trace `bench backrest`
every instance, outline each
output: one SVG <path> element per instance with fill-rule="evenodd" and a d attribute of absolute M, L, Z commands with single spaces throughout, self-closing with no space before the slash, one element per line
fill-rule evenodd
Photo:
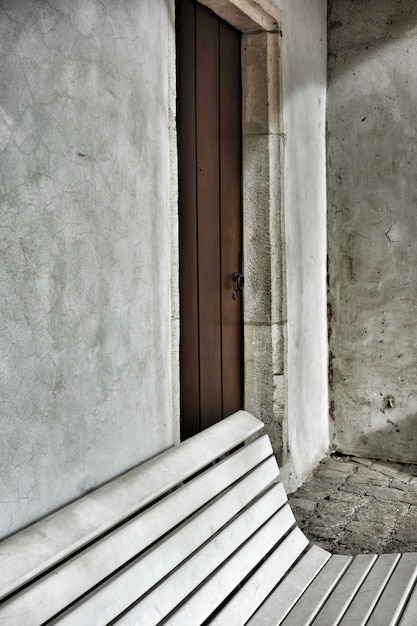
<path fill-rule="evenodd" d="M 261 434 L 263 424 L 242 410 L 196 436 L 169 450 L 39 522 L 0 543 L 0 624 L 15 625 L 49 623 L 104 625 L 117 618 L 121 624 L 156 624 L 165 618 L 169 624 L 197 624 L 215 616 L 225 602 L 230 600 L 239 587 L 281 541 L 283 548 L 278 563 L 282 577 L 308 544 L 307 540 L 295 525 L 268 437 Z"/>

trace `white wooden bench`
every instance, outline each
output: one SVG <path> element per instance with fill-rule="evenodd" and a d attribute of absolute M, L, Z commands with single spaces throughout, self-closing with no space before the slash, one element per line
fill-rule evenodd
<path fill-rule="evenodd" d="M 333 555 L 309 543 L 296 524 L 279 477 L 279 472 L 268 437 L 262 434 L 262 423 L 242 410 L 229 418 L 162 454 L 0 543 L 0 625 L 50 624 L 97 625 L 112 623 L 150 626 L 156 624 L 195 626 L 199 624 L 264 626 L 282 624 L 295 626 L 349 624 L 417 626 L 417 554 L 362 555 L 355 557 Z"/>

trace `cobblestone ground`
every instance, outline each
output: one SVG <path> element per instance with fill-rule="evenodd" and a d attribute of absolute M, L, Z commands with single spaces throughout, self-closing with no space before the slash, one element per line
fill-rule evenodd
<path fill-rule="evenodd" d="M 299 525 L 310 539 L 322 547 L 338 554 L 356 554 L 370 552 L 398 552 L 417 551 L 417 465 L 411 465 L 365 459 L 339 455 L 333 455 L 324 459 L 306 483 L 288 498 Z"/>

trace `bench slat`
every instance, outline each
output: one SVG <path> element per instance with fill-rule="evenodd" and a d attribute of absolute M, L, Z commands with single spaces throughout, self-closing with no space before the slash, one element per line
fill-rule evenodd
<path fill-rule="evenodd" d="M 219 613 L 210 623 L 214 626 L 223 626 L 227 624 L 246 624 L 257 609 L 268 596 L 276 585 L 286 574 L 308 545 L 308 539 L 300 532 L 292 536 L 291 544 L 284 540 L 255 572 Z M 268 622 L 263 621 L 263 626 Z"/>
<path fill-rule="evenodd" d="M 248 622 L 246 626 L 279 626 L 284 619 L 325 564 L 330 559 L 331 554 L 317 546 L 313 545 L 297 563 L 284 579 L 265 601 L 262 605 Z"/>
<path fill-rule="evenodd" d="M 235 514 L 278 477 L 279 471 L 274 457 L 270 457 L 272 450 L 267 436 L 263 436 L 230 456 L 172 493 L 138 516 L 114 531 L 72 559 L 34 583 L 0 607 L 0 624 L 19 625 L 20 615 L 25 614 L 27 620 L 31 619 L 33 624 L 38 624 L 50 618 L 138 554 L 178 524 L 251 470 L 266 458 L 266 462 L 255 470 L 244 482 L 236 487 L 236 494 L 230 493 L 227 498 L 233 503 Z M 110 596 L 105 592 L 106 598 L 96 610 L 95 617 L 102 608 L 107 614 L 111 606 L 109 599 L 114 596 L 119 604 L 124 601 L 121 611 L 137 598 L 127 601 L 124 592 L 119 596 L 115 589 Z M 281 505 L 287 500 L 284 489 L 280 486 Z M 206 531 L 210 534 L 210 523 Z"/>
<path fill-rule="evenodd" d="M 206 582 L 205 586 L 197 591 L 166 623 L 170 626 L 187 626 L 192 623 L 200 626 L 234 590 L 243 578 L 247 576 L 251 570 L 257 567 L 262 559 L 262 553 L 266 555 L 274 542 L 274 530 L 271 536 L 265 536 L 267 546 L 262 546 L 262 552 L 257 558 L 259 547 L 253 547 L 262 540 L 259 533 L 246 545 L 242 548 L 241 553 L 236 555 L 214 576 Z M 306 538 L 296 526 L 285 538 L 282 543 L 280 553 L 283 558 L 289 557 L 287 563 L 292 559 L 293 563 L 305 547 Z M 247 604 L 242 604 L 242 611 L 239 615 L 239 603 L 233 603 L 233 618 L 229 612 L 228 619 L 221 619 L 216 623 L 238 625 L 245 624 L 248 618 L 253 612 L 249 610 Z M 271 520 L 271 529 L 274 520 Z M 187 620 L 191 616 L 191 622 Z"/>
<path fill-rule="evenodd" d="M 355 595 L 357 593 L 366 577 L 376 560 L 377 556 L 373 554 L 368 554 L 355 557 L 352 563 L 326 602 L 313 622 L 313 626 L 330 626 L 337 625 L 343 616 Z"/>
<path fill-rule="evenodd" d="M 269 486 L 276 476 L 276 467 L 272 464 L 273 459 L 268 459 L 239 483 L 205 508 L 155 547 L 121 571 L 81 601 L 65 615 L 60 617 L 57 623 L 71 625 L 78 625 L 84 621 L 99 626 L 107 623 L 116 617 L 178 566 L 191 554 L 195 551 L 245 506 L 251 502 L 264 489 Z M 282 483 L 274 487 L 274 506 L 279 508 L 288 501 Z M 169 515 L 169 508 L 163 515 Z"/>
<path fill-rule="evenodd" d="M 150 626 L 157 623 L 175 609 L 201 584 L 204 583 L 177 611 L 174 615 L 167 620 L 167 624 L 183 624 L 196 626 L 205 620 L 222 601 L 273 547 L 277 540 L 291 528 L 295 521 L 288 503 L 265 523 L 266 519 L 275 505 L 270 499 L 272 490 L 252 507 L 244 512 L 225 529 L 215 537 L 156 589 L 121 618 L 117 623 L 135 626 Z M 211 576 L 220 565 L 217 575 Z"/>
<path fill-rule="evenodd" d="M 262 553 L 267 554 L 274 542 L 273 519 L 267 528 L 267 525 L 242 548 L 241 554 L 235 556 L 220 570 L 212 578 L 208 579 L 205 585 L 201 588 L 174 614 L 167 621 L 168 626 L 188 626 L 192 623 L 199 626 L 206 621 L 228 596 L 232 593 L 239 583 L 243 579 L 259 564 L 259 558 L 262 558 Z M 305 536 L 298 528 L 294 528 L 284 540 L 287 550 L 291 551 L 294 546 L 294 554 L 299 554 L 301 550 L 300 544 L 304 543 Z M 240 616 L 236 614 L 230 623 L 236 625 L 244 624 L 247 619 L 246 612 Z M 263 547 L 262 552 L 258 554 L 259 546 Z M 268 536 L 271 528 L 272 534 Z M 262 532 L 265 537 L 260 537 Z"/>
<path fill-rule="evenodd" d="M 42 623 L 65 626 L 144 625 L 196 626 L 209 623 L 213 626 L 360 626 L 415 626 L 417 622 L 417 554 L 362 555 L 355 557 L 333 555 L 315 546 L 308 547 L 308 540 L 297 526 L 283 486 L 278 480 L 279 471 L 268 436 L 260 436 L 263 424 L 242 410 L 234 415 L 154 458 L 33 525 L 0 543 L 0 626 L 37 626 Z"/>
<path fill-rule="evenodd" d="M 401 557 L 378 602 L 367 623 L 370 626 L 380 626 L 382 623 L 385 626 L 394 626 L 403 612 L 405 605 L 417 578 L 417 553 L 405 553 Z"/>
<path fill-rule="evenodd" d="M 262 430 L 264 424 L 245 411 L 239 411 L 231 417 L 221 421 L 204 431 L 121 476 L 5 540 L 0 543 L 0 599 L 48 569 L 138 511 L 156 498 L 174 487 Z"/>
<path fill-rule="evenodd" d="M 417 586 L 415 586 L 411 595 L 408 601 L 407 605 L 399 623 L 400 626 L 416 626 L 417 622 Z"/>
<path fill-rule="evenodd" d="M 341 555 L 333 555 L 327 562 L 297 603 L 284 620 L 282 624 L 286 626 L 306 626 L 310 625 L 320 609 L 352 561 L 352 557 Z"/>
<path fill-rule="evenodd" d="M 360 589 L 340 622 L 340 626 L 365 625 L 370 615 L 389 579 L 400 557 L 400 554 L 386 554 L 378 556 L 377 560 L 370 571 Z"/>

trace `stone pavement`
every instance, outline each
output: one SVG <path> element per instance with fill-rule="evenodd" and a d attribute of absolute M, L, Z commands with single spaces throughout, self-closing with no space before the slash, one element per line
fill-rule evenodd
<path fill-rule="evenodd" d="M 366 459 L 335 454 L 324 459 L 302 487 L 288 497 L 299 525 L 310 539 L 322 547 L 338 554 L 354 554 L 370 552 L 398 552 L 417 551 L 417 465 L 411 465 Z"/>

